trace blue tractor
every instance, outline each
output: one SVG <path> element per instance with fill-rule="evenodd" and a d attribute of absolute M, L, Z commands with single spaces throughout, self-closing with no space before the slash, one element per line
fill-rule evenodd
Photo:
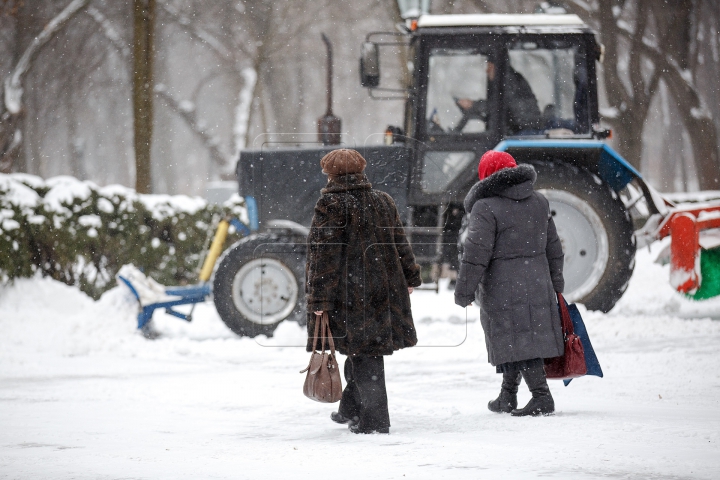
<path fill-rule="evenodd" d="M 368 175 L 374 187 L 393 195 L 427 283 L 436 287 L 439 277 L 451 276 L 458 263 L 458 242 L 464 221 L 463 198 L 477 179 L 478 158 L 489 149 L 508 151 L 518 162 L 532 164 L 538 172 L 536 187 L 548 197 L 565 253 L 566 298 L 594 310 L 609 311 L 624 293 L 633 270 L 636 247 L 634 230 L 665 207 L 660 198 L 643 180 L 638 172 L 603 141 L 611 132 L 599 128 L 596 66 L 603 54 L 594 32 L 575 15 L 498 15 L 473 14 L 467 15 L 424 15 L 403 25 L 398 32 L 369 34 L 361 48 L 360 81 L 374 99 L 401 98 L 406 102 L 403 125 L 389 127 L 363 145 L 354 145 L 368 161 Z M 319 173 L 319 159 L 339 142 L 340 121 L 331 114 L 330 84 L 328 114 L 320 120 L 320 139 L 315 146 L 290 147 L 270 143 L 241 152 L 237 167 L 239 190 L 250 207 L 252 233 L 224 252 L 216 268 L 213 283 L 214 302 L 221 317 L 232 330 L 241 335 L 271 334 L 279 322 L 287 319 L 305 323 L 304 284 L 305 243 L 316 200 L 326 180 Z M 380 75 L 381 51 L 399 48 L 407 60 L 407 84 L 389 88 Z"/>

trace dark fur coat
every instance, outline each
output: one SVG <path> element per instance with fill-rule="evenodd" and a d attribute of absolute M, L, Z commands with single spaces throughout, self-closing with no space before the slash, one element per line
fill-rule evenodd
<path fill-rule="evenodd" d="M 563 338 L 555 293 L 563 291 L 563 251 L 546 198 L 532 189 L 537 175 L 531 165 L 521 165 L 515 168 L 503 169 L 477 183 L 469 192 L 465 201 L 465 208 L 469 215 L 469 226 L 455 292 L 455 303 L 464 307 L 474 301 L 478 292 L 481 311 L 481 322 L 485 333 L 489 362 L 493 365 L 538 358 L 552 358 L 563 354 Z"/>
<path fill-rule="evenodd" d="M 306 273 L 308 351 L 312 351 L 312 338 L 315 322 L 314 311 L 328 311 L 331 329 L 337 350 L 344 355 L 390 355 L 396 350 L 413 346 L 418 342 L 412 316 L 408 288 L 421 285 L 420 268 L 416 263 L 392 198 L 384 192 L 373 190 L 365 174 L 350 174 L 331 179 L 317 202 L 308 241 Z"/>

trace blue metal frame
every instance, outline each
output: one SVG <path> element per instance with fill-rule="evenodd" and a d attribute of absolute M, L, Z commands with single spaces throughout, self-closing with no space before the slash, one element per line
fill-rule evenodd
<path fill-rule="evenodd" d="M 183 305 L 194 305 L 205 301 L 212 294 L 212 285 L 206 282 L 194 285 L 170 287 L 164 287 L 166 295 L 179 298 L 154 303 L 143 306 L 140 301 L 140 297 L 136 289 L 128 279 L 118 275 L 118 279 L 122 281 L 136 298 L 141 307 L 138 316 L 138 329 L 142 329 L 150 321 L 155 310 L 159 308 L 164 308 L 166 313 L 189 322 L 192 320 L 192 311 L 187 315 L 172 309 L 172 307 Z M 253 196 L 245 197 L 249 221 L 249 227 L 241 222 L 238 218 L 233 218 L 228 221 L 238 232 L 245 236 L 251 235 L 251 231 L 257 231 L 259 227 L 257 204 Z"/>
<path fill-rule="evenodd" d="M 251 231 L 257 231 L 259 228 L 259 216 L 257 204 L 256 199 L 252 196 L 244 196 L 248 217 L 249 227 Z"/>
<path fill-rule="evenodd" d="M 243 236 L 247 236 L 251 233 L 250 229 L 236 218 L 232 218 L 234 219 L 230 220 L 230 224 L 235 228 L 237 232 L 241 233 Z"/>
<path fill-rule="evenodd" d="M 181 287 L 168 287 L 164 290 L 167 295 L 180 297 L 178 299 L 159 302 L 141 306 L 141 310 L 138 314 L 138 329 L 142 329 L 151 319 L 155 309 L 161 308 L 165 308 L 166 313 L 186 321 L 191 321 L 192 317 L 172 309 L 172 307 L 181 305 L 194 304 L 204 302 L 211 293 L 211 285 L 207 283 Z M 117 276 L 131 291 L 140 303 L 139 295 L 130 281 L 122 276 Z"/>
<path fill-rule="evenodd" d="M 509 139 L 499 143 L 493 150 L 502 151 L 514 148 L 530 148 L 545 149 L 556 148 L 579 149 L 599 149 L 601 153 L 597 167 L 600 177 L 616 191 L 620 191 L 635 178 L 642 179 L 641 174 L 620 155 L 604 142 L 596 140 L 557 139 L 539 140 L 531 140 Z"/>

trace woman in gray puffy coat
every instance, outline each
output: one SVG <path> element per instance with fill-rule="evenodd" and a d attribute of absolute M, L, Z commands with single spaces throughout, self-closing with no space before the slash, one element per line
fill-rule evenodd
<path fill-rule="evenodd" d="M 563 355 L 563 337 L 555 292 L 562 292 L 564 285 L 562 270 L 564 257 L 546 197 L 532 190 L 537 174 L 531 165 L 517 165 L 512 156 L 504 152 L 488 151 L 481 158 L 478 171 L 480 180 L 469 192 L 463 205 L 469 214 L 469 227 L 455 292 L 455 302 L 462 307 L 470 305 L 478 294 L 489 362 L 504 376 L 499 397 L 488 404 L 490 410 L 496 412 L 510 412 L 515 416 L 550 414 L 554 412 L 554 403 L 545 376 L 543 359 Z M 522 377 L 532 393 L 532 399 L 523 409 L 517 409 L 517 392 Z"/>

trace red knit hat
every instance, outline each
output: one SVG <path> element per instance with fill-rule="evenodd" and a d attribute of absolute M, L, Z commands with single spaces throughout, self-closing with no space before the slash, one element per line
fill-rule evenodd
<path fill-rule="evenodd" d="M 511 155 L 505 152 L 491 150 L 488 151 L 481 157 L 478 168 L 479 179 L 482 180 L 496 172 L 503 169 L 517 167 L 517 163 Z"/>

